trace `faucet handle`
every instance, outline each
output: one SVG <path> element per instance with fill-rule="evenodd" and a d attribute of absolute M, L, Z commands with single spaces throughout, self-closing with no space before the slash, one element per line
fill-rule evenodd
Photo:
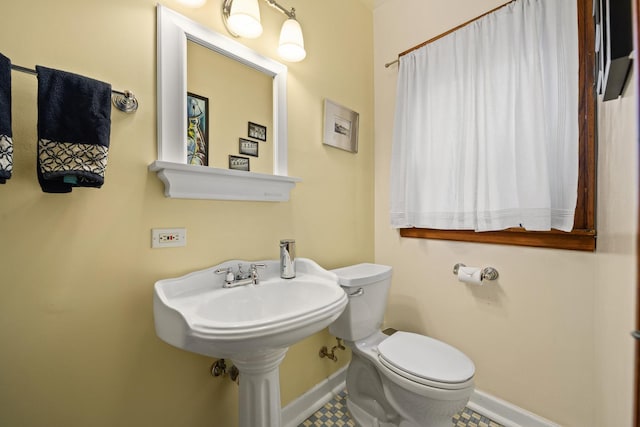
<path fill-rule="evenodd" d="M 225 274 L 225 283 L 230 284 L 234 282 L 235 276 L 234 276 L 232 267 L 228 267 L 226 268 L 213 270 L 215 274 Z"/>
<path fill-rule="evenodd" d="M 250 270 L 251 278 L 253 279 L 253 283 L 257 285 L 258 284 L 259 284 L 260 279 L 257 270 L 259 268 L 266 268 L 266 264 L 262 263 L 253 263 L 251 264 L 250 265 Z"/>

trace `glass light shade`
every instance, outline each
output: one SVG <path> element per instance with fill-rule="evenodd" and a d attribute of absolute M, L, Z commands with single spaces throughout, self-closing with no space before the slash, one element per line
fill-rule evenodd
<path fill-rule="evenodd" d="M 228 19 L 228 25 L 233 32 L 242 37 L 249 38 L 258 38 L 262 33 L 263 29 L 261 23 L 258 0 L 233 0 Z"/>
<path fill-rule="evenodd" d="M 190 7 L 199 7 L 203 6 L 206 2 L 206 0 L 178 0 L 178 2 Z"/>
<path fill-rule="evenodd" d="M 301 26 L 295 19 L 287 19 L 283 24 L 280 35 L 278 51 L 279 56 L 283 59 L 290 62 L 298 62 L 303 60 L 306 56 L 306 52 L 304 48 L 304 43 Z"/>

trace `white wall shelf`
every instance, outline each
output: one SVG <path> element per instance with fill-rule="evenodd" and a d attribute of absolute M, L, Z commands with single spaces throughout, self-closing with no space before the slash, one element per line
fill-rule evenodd
<path fill-rule="evenodd" d="M 149 170 L 157 173 L 158 177 L 165 185 L 165 196 L 173 198 L 262 201 L 288 201 L 290 192 L 301 179 L 293 177 L 223 169 L 163 161 L 155 161 L 149 166 Z"/>

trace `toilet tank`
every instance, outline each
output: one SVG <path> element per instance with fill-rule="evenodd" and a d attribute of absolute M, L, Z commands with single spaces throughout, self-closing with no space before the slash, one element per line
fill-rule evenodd
<path fill-rule="evenodd" d="M 348 305 L 338 319 L 328 327 L 332 335 L 348 341 L 356 341 L 367 337 L 375 332 L 379 331 L 382 324 L 387 301 L 388 292 L 391 282 L 392 267 L 383 265 L 364 263 L 331 270 L 338 276 L 338 282 L 349 296 Z"/>

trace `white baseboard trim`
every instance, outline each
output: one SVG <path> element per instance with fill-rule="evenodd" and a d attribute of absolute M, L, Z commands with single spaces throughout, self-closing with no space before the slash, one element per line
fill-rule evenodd
<path fill-rule="evenodd" d="M 557 424 L 485 392 L 475 389 L 467 405 L 468 408 L 506 427 L 562 427 Z M 347 366 L 345 366 L 320 383 L 309 390 L 282 409 L 282 427 L 296 427 L 332 399 L 345 388 L 346 370 Z"/>
<path fill-rule="evenodd" d="M 344 366 L 322 382 L 318 384 L 290 403 L 282 409 L 282 427 L 296 427 L 303 422 L 333 398 L 345 388 L 346 370 L 347 366 Z"/>
<path fill-rule="evenodd" d="M 560 427 L 558 424 L 534 414 L 508 402 L 484 392 L 476 389 L 472 395 L 467 405 L 468 408 L 506 427 Z"/>

